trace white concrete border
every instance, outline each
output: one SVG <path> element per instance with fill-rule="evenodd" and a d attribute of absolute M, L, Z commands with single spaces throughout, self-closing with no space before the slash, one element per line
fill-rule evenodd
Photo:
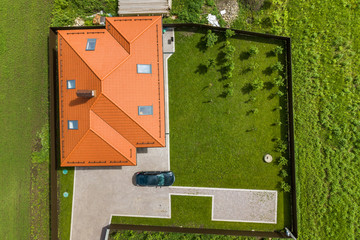
<path fill-rule="evenodd" d="M 75 196 L 76 176 L 76 167 L 74 167 L 74 175 L 73 190 L 72 206 L 71 220 L 70 231 L 70 240 L 72 240 L 72 236 L 73 224 L 74 208 Z"/>
<path fill-rule="evenodd" d="M 202 193 L 198 194 L 186 193 L 171 193 L 169 190 L 169 210 L 167 216 L 158 216 L 142 215 L 120 214 L 111 214 L 109 222 L 110 225 L 113 216 L 126 217 L 133 217 L 150 218 L 154 218 L 171 219 L 172 215 L 171 196 L 184 196 L 207 197 L 212 197 L 211 218 L 212 221 L 235 222 L 261 223 L 272 224 L 277 224 L 277 205 L 278 195 L 276 190 L 265 190 L 239 189 L 221 188 L 217 188 L 195 187 L 189 187 L 175 186 L 173 187 L 169 187 L 169 189 L 181 189 L 185 190 L 189 189 L 196 190 L 221 191 L 235 191 L 240 192 L 238 191 L 257 192 L 270 192 L 275 194 L 275 202 L 274 200 L 275 206 L 274 205 L 275 213 L 275 221 L 252 221 L 241 219 L 231 220 L 233 219 L 220 219 L 214 218 L 215 195 L 211 194 L 206 194 Z"/>

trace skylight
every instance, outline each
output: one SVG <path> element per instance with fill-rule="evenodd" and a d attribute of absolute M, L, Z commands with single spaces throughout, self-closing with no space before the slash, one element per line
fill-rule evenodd
<path fill-rule="evenodd" d="M 86 50 L 87 51 L 93 51 L 95 50 L 96 40 L 97 39 L 87 39 Z"/>
<path fill-rule="evenodd" d="M 76 120 L 69 120 L 68 123 L 68 129 L 71 130 L 77 130 L 78 128 L 78 121 Z"/>
<path fill-rule="evenodd" d="M 75 80 L 67 80 L 67 89 L 75 89 L 76 88 L 76 84 Z"/>
<path fill-rule="evenodd" d="M 153 106 L 138 106 L 138 115 L 153 115 Z"/>
<path fill-rule="evenodd" d="M 137 64 L 137 73 L 144 74 L 151 74 L 152 72 L 152 68 L 151 64 Z"/>

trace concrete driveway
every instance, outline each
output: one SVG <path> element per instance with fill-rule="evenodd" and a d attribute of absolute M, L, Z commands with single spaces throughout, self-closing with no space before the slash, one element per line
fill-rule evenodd
<path fill-rule="evenodd" d="M 83 168 L 77 167 L 75 173 L 74 179 L 73 202 L 72 218 L 71 235 L 70 239 L 75 240 L 96 240 L 100 239 L 102 228 L 108 225 L 112 214 L 125 216 L 130 215 L 161 217 L 168 217 L 170 208 L 169 203 L 169 193 L 167 188 L 135 187 L 132 182 L 132 178 L 135 172 L 147 170 L 169 170 L 169 161 L 163 161 L 168 159 L 168 147 L 165 148 L 149 148 L 147 153 L 138 153 L 137 158 L 138 166 L 126 166 L 119 168 L 110 167 L 108 168 Z"/>

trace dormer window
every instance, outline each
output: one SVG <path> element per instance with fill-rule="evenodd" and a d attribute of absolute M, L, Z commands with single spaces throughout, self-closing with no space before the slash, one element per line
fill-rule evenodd
<path fill-rule="evenodd" d="M 96 39 L 87 39 L 86 50 L 87 51 L 94 51 L 95 49 L 96 43 Z"/>

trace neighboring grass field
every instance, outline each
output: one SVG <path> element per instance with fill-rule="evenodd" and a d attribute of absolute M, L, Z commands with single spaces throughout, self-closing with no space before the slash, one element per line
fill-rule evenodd
<path fill-rule="evenodd" d="M 176 29 L 176 52 L 169 60 L 169 85 L 171 157 L 170 161 L 171 169 L 176 174 L 176 186 L 218 187 L 227 188 L 267 189 L 279 190 L 278 215 L 278 224 L 260 224 L 215 222 L 211 221 L 211 200 L 207 198 L 185 197 L 172 196 L 172 219 L 154 219 L 114 217 L 112 222 L 200 227 L 247 230 L 251 229 L 269 231 L 280 230 L 290 225 L 290 219 L 289 194 L 285 194 L 281 191 L 279 186 L 282 179 L 279 175 L 280 167 L 275 163 L 268 164 L 263 161 L 263 156 L 268 152 L 276 159 L 282 155 L 275 150 L 274 139 L 285 137 L 287 127 L 276 125 L 280 121 L 285 122 L 286 115 L 285 110 L 277 110 L 280 104 L 284 107 L 285 97 L 280 98 L 275 93 L 280 89 L 273 84 L 274 78 L 278 76 L 278 72 L 270 73 L 268 68 L 279 60 L 285 59 L 283 55 L 276 57 L 269 53 L 282 42 L 255 38 L 236 36 L 229 40 L 236 49 L 234 55 L 235 69 L 231 80 L 223 80 L 221 75 L 222 61 L 222 53 L 224 42 L 219 34 L 220 41 L 213 48 L 205 49 L 201 42 L 205 32 L 192 32 L 187 29 Z M 255 78 L 259 78 L 264 84 L 264 90 L 251 90 L 250 85 Z M 233 96 L 221 96 L 230 82 L 233 83 Z M 257 47 L 260 52 L 250 58 L 247 53 L 251 47 Z M 211 58 L 216 59 L 214 67 L 206 68 L 207 61 Z M 254 62 L 259 66 L 253 70 L 247 70 Z M 254 113 L 249 111 L 254 109 L 258 110 Z M 249 101 L 251 97 L 257 99 Z"/>
<path fill-rule="evenodd" d="M 0 180 L 1 184 L 0 193 L 0 238 L 5 240 L 24 239 L 45 239 L 49 238 L 48 191 L 48 162 L 38 165 L 38 172 L 34 172 L 34 165 L 32 161 L 32 151 L 41 151 L 42 146 L 38 141 L 36 135 L 47 122 L 48 103 L 48 88 L 47 39 L 50 22 L 51 1 L 36 0 L 32 1 L 15 1 L 3 0 L 0 5 L 0 12 L 4 19 L 0 23 L 0 120 L 1 124 L 0 145 Z M 41 208 L 45 210 L 34 214 L 33 208 Z M 38 188 L 46 192 L 39 194 Z M 37 232 L 34 228 L 42 230 Z"/>

